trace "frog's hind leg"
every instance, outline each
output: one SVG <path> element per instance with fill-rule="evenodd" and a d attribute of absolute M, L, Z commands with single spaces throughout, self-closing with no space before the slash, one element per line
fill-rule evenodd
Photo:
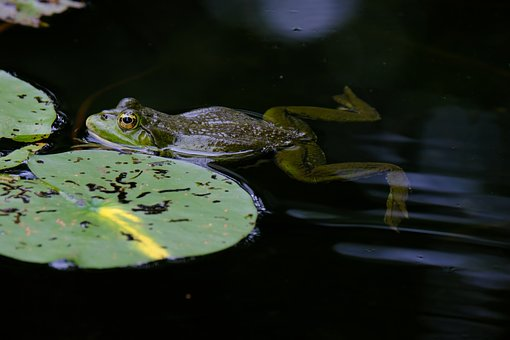
<path fill-rule="evenodd" d="M 318 145 L 314 143 L 303 143 L 277 152 L 275 159 L 278 166 L 291 177 L 302 182 L 313 183 L 336 181 L 349 181 L 381 174 L 386 173 L 385 177 L 390 189 L 386 204 L 387 208 L 384 220 L 387 225 L 396 228 L 403 218 L 408 218 L 408 215 L 405 203 L 408 195 L 409 183 L 407 177 L 402 169 L 395 165 L 386 163 L 364 162 L 355 162 L 327 164 L 324 154 Z"/>
<path fill-rule="evenodd" d="M 346 86 L 343 94 L 332 97 L 340 106 L 336 108 L 328 108 L 308 106 L 281 106 L 271 108 L 264 113 L 264 119 L 283 126 L 296 126 L 296 117 L 304 119 L 315 120 L 341 122 L 367 122 L 380 120 L 381 118 L 377 110 L 356 96 L 350 88 Z"/>

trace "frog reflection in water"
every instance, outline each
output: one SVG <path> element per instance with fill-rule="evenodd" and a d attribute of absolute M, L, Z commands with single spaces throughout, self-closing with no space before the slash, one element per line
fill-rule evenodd
<path fill-rule="evenodd" d="M 115 109 L 103 111 L 88 117 L 86 124 L 90 136 L 97 142 L 109 145 L 113 144 L 148 152 L 156 152 L 160 155 L 170 157 L 204 157 L 218 162 L 233 161 L 268 153 L 275 153 L 275 163 L 289 176 L 299 181 L 313 183 L 336 181 L 348 181 L 385 173 L 390 190 L 387 200 L 387 208 L 384 220 L 387 225 L 395 228 L 402 219 L 408 217 L 405 202 L 407 198 L 409 184 L 406 175 L 400 167 L 388 163 L 355 162 L 328 164 L 324 154 L 316 142 L 316 135 L 302 118 L 316 120 L 338 122 L 355 122 L 378 121 L 380 117 L 377 111 L 354 94 L 349 88 L 345 87 L 344 94 L 333 97 L 340 106 L 335 109 L 304 106 L 291 106 L 273 107 L 265 112 L 262 119 L 258 119 L 236 110 L 224 107 L 211 107 L 199 109 L 177 115 L 168 115 L 143 106 L 134 98 L 124 98 Z"/>

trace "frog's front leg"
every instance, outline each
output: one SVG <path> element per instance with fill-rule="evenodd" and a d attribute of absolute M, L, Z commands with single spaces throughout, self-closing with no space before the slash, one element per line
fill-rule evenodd
<path fill-rule="evenodd" d="M 350 88 L 346 86 L 343 94 L 334 96 L 333 99 L 341 105 L 335 109 L 329 108 L 306 106 L 283 106 L 271 108 L 265 112 L 264 119 L 283 126 L 289 126 L 296 127 L 295 117 L 300 118 L 314 120 L 342 122 L 367 122 L 380 120 L 381 118 L 377 110 L 356 96 Z"/>
<path fill-rule="evenodd" d="M 159 156 L 169 158 L 177 158 L 176 154 L 169 148 L 163 148 L 161 149 L 157 149 L 155 153 L 156 154 Z"/>
<path fill-rule="evenodd" d="M 408 214 L 405 203 L 408 195 L 409 186 L 409 182 L 406 175 L 402 169 L 395 165 L 386 163 L 356 162 L 327 164 L 324 154 L 318 145 L 314 143 L 303 143 L 277 152 L 275 159 L 278 166 L 291 177 L 303 182 L 314 183 L 336 181 L 349 181 L 381 174 L 386 173 L 385 177 L 390 189 L 386 204 L 387 208 L 384 220 L 387 225 L 396 228 L 403 218 L 408 218 Z"/>

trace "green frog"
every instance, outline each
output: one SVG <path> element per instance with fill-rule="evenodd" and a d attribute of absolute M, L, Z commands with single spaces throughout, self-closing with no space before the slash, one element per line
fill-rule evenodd
<path fill-rule="evenodd" d="M 262 119 L 256 118 L 244 112 L 224 107 L 217 106 L 198 109 L 175 115 L 169 115 L 141 105 L 136 99 L 128 98 L 122 99 L 115 109 L 106 110 L 88 117 L 86 124 L 89 134 L 94 141 L 110 146 L 134 149 L 144 152 L 156 153 L 163 156 L 180 158 L 195 157 L 205 158 L 219 163 L 236 161 L 269 153 L 274 154 L 275 163 L 289 176 L 299 181 L 310 183 L 337 181 L 349 181 L 384 173 L 390 190 L 387 200 L 387 208 L 384 220 L 387 225 L 396 228 L 403 218 L 408 218 L 406 207 L 409 183 L 405 173 L 401 168 L 393 164 L 369 162 L 327 163 L 324 153 L 318 145 L 316 135 L 303 119 L 337 122 L 364 122 L 380 120 L 380 115 L 374 108 L 356 96 L 349 87 L 344 87 L 344 93 L 333 97 L 340 107 L 329 108 L 306 106 L 280 106 L 271 108 L 264 113 Z"/>

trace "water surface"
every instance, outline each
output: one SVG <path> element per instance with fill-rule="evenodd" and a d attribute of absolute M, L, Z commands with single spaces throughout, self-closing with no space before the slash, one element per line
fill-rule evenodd
<path fill-rule="evenodd" d="M 16 299 L 7 305 L 6 325 L 21 319 L 29 326 L 13 330 L 24 335 L 45 334 L 54 338 L 83 338 L 93 339 L 164 334 L 170 338 L 195 338 L 216 335 L 238 339 L 357 339 L 368 338 L 417 339 L 507 339 L 510 314 L 510 200 L 508 120 L 510 75 L 507 15 L 510 5 L 500 1 L 371 1 L 367 0 L 229 1 L 204 0 L 180 2 L 90 1 L 86 9 L 73 11 L 49 19 L 50 27 L 42 30 L 14 26 L 0 33 L 0 68 L 10 70 L 53 91 L 63 110 L 78 125 L 80 107 L 88 114 L 115 106 L 119 99 L 132 95 L 145 105 L 172 113 L 196 107 L 220 105 L 260 112 L 278 104 L 332 106 L 331 96 L 347 85 L 379 110 L 384 119 L 379 123 L 355 124 L 311 123 L 330 162 L 355 161 L 389 162 L 400 165 L 408 173 L 412 186 L 409 202 L 410 219 L 403 223 L 396 234 L 382 223 L 387 189 L 383 175 L 352 183 L 300 184 L 286 177 L 270 160 L 251 167 L 231 168 L 261 197 L 270 213 L 260 219 L 256 236 L 225 252 L 184 262 L 159 265 L 152 268 L 100 271 L 63 271 L 2 258 L 3 293 Z M 72 142 L 68 137 L 60 147 L 65 150 Z"/>

